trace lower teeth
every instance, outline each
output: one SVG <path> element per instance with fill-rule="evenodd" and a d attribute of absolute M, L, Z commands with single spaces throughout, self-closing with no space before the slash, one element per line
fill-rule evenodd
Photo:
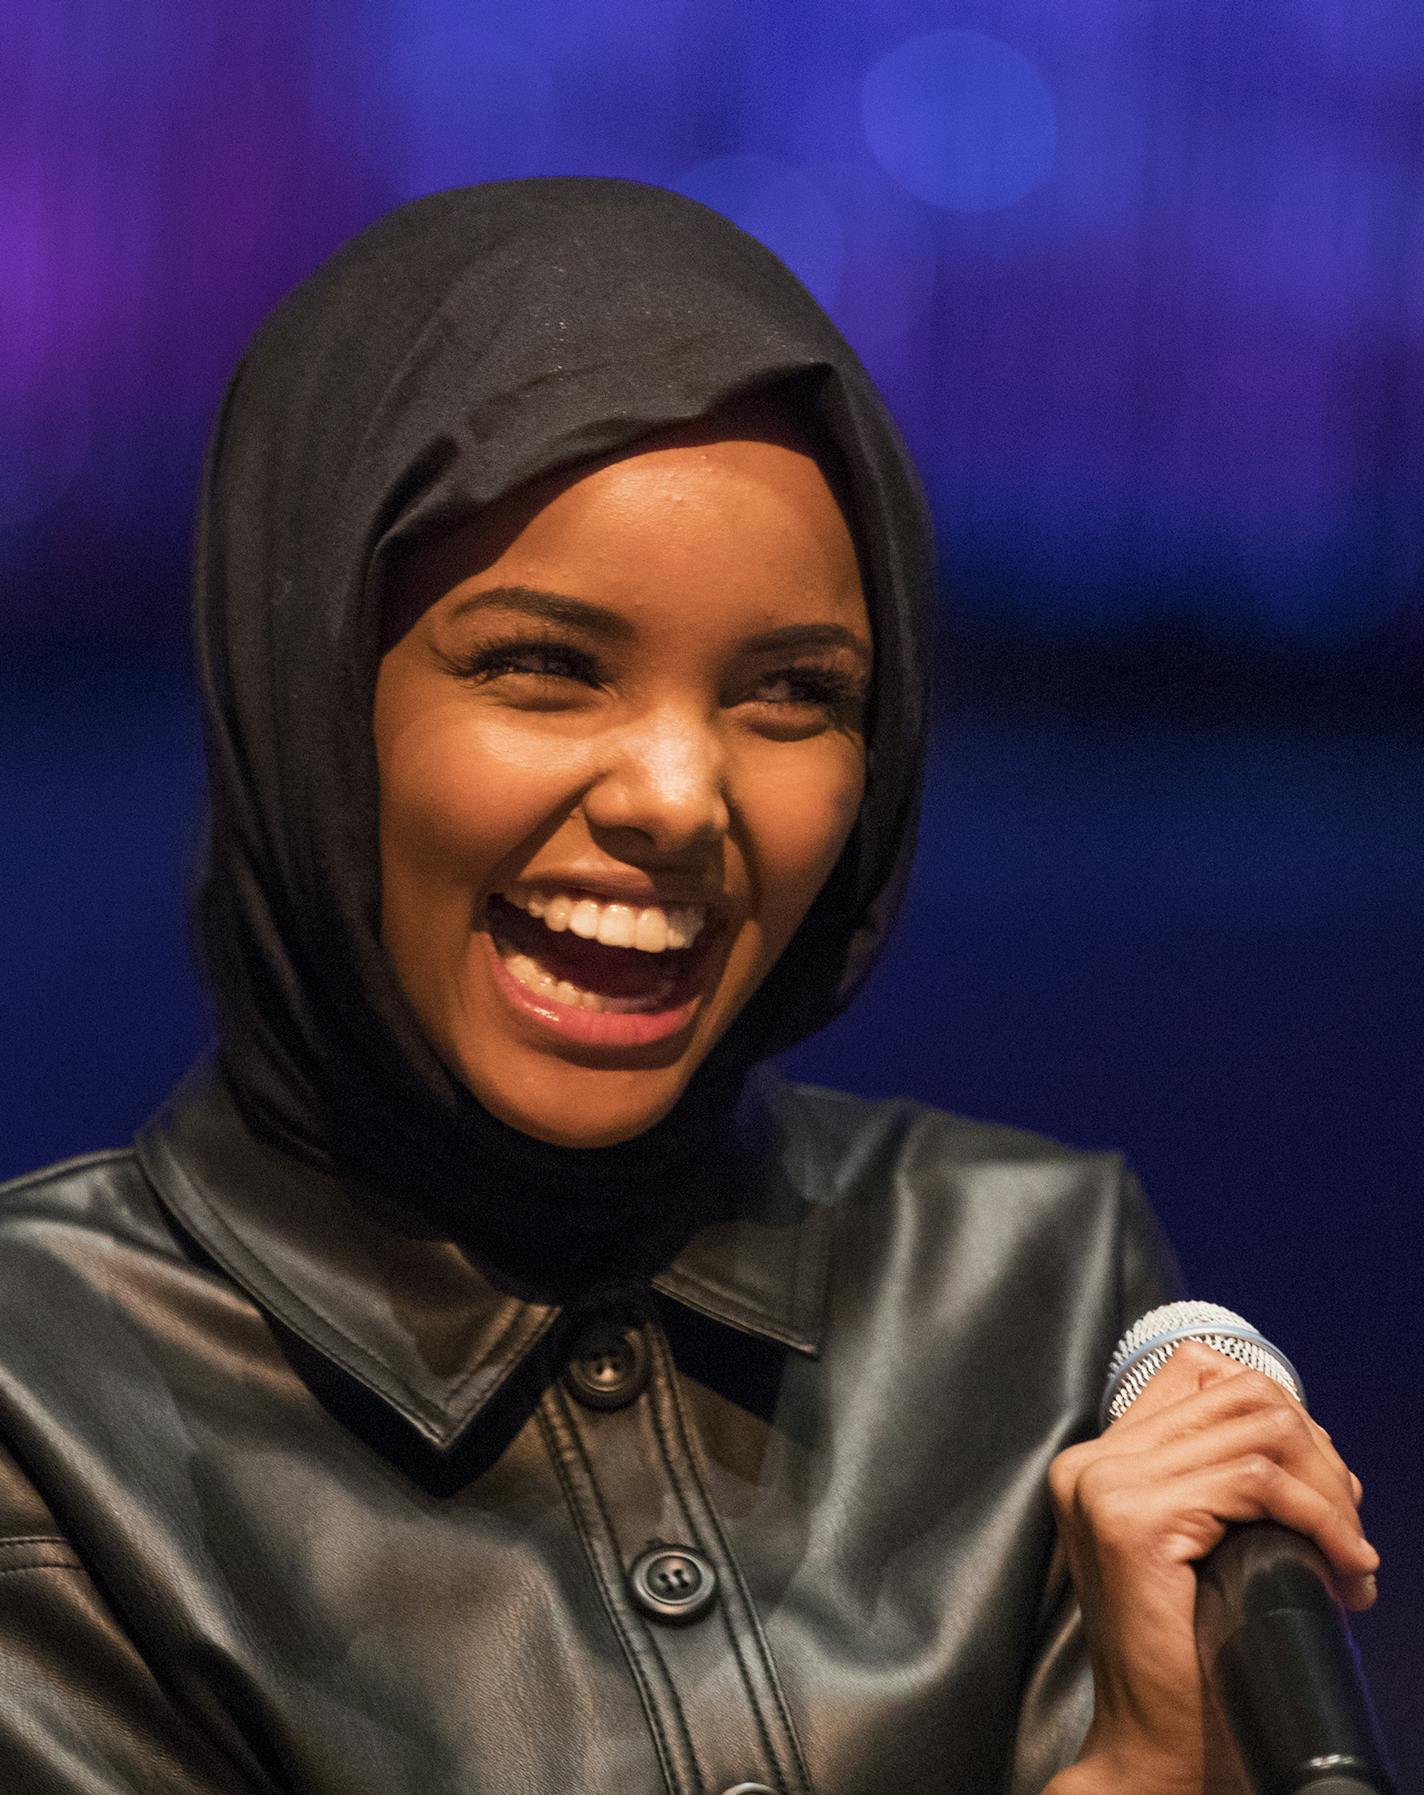
<path fill-rule="evenodd" d="M 672 992 L 675 980 L 670 975 L 662 977 L 655 987 L 638 996 L 613 997 L 578 987 L 566 979 L 556 979 L 528 955 L 517 953 L 502 956 L 504 964 L 516 981 L 534 994 L 564 1005 L 605 1013 L 632 1013 L 657 1010 L 665 1004 Z"/>

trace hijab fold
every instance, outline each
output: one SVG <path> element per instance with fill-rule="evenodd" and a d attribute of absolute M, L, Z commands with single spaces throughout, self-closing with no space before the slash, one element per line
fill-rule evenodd
<path fill-rule="evenodd" d="M 210 447 L 199 519 L 194 604 L 210 779 L 210 826 L 196 908 L 199 945 L 214 995 L 222 1068 L 251 1127 L 310 1162 L 355 1169 L 401 1199 L 454 1216 L 499 1253 L 626 1233 L 673 1189 L 692 1191 L 735 1133 L 748 1068 L 820 1027 L 847 1002 L 880 949 L 908 870 L 920 772 L 932 555 L 923 497 L 895 428 L 855 354 L 800 284 L 766 249 L 715 213 L 669 192 L 624 181 L 563 178 L 502 183 L 435 194 L 394 211 L 358 236 L 289 296 L 258 332 L 227 391 Z M 377 779 L 371 727 L 386 563 L 395 550 L 433 537 L 536 477 L 616 452 L 749 392 L 771 390 L 834 443 L 844 466 L 876 646 L 867 792 L 855 833 L 797 937 L 667 1118 L 635 1140 L 605 1149 L 562 1149 L 527 1137 L 492 1117 L 430 1047 L 380 946 Z"/>

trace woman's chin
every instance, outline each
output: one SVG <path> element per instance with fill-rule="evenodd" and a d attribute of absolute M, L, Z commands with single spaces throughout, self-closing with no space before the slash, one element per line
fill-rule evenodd
<path fill-rule="evenodd" d="M 562 1148 L 589 1149 L 613 1146 L 635 1138 L 657 1124 L 674 1107 L 690 1079 L 690 1070 L 677 1067 L 613 1069 L 554 1063 L 531 1067 L 526 1078 L 514 1080 L 507 1065 L 497 1081 L 481 1076 L 478 1067 L 462 1067 L 462 1077 L 483 1106 L 500 1121 L 530 1137 Z"/>

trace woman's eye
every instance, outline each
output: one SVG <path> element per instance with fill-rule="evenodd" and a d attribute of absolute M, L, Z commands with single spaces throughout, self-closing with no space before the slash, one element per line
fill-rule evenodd
<path fill-rule="evenodd" d="M 751 693 L 752 701 L 799 711 L 820 711 L 840 721 L 857 714 L 864 698 L 860 683 L 837 669 L 811 666 L 780 669 L 761 678 Z"/>
<path fill-rule="evenodd" d="M 554 642 L 525 641 L 492 645 L 451 661 L 452 670 L 463 680 L 478 685 L 506 676 L 518 676 L 551 681 L 571 681 L 591 685 L 599 684 L 598 670 L 591 656 L 570 644 Z"/>

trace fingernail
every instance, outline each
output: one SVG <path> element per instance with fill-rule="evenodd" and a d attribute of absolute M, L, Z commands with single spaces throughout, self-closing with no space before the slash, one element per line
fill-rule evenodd
<path fill-rule="evenodd" d="M 1373 1605 L 1377 1596 L 1377 1580 L 1372 1574 L 1343 1578 L 1336 1583 L 1337 1594 L 1343 1606 L 1351 1612 L 1361 1612 Z"/>

